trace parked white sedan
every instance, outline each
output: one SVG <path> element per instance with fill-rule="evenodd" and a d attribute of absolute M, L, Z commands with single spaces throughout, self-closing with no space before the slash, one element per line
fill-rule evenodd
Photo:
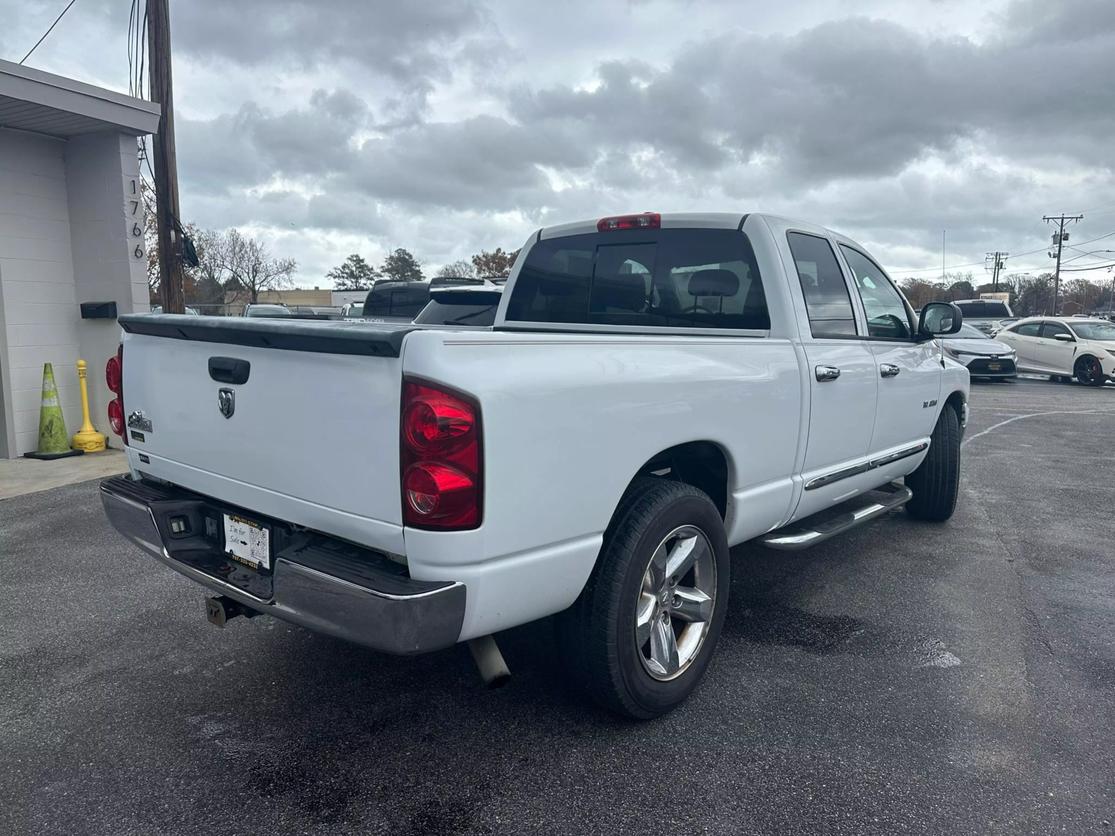
<path fill-rule="evenodd" d="M 1057 317 L 1032 317 L 1012 324 L 997 334 L 996 339 L 1012 347 L 1018 354 L 1017 364 L 1019 371 L 1049 374 L 1055 377 L 1074 377 L 1085 385 L 1102 386 L 1107 379 L 1115 377 L 1115 324 L 1103 320 Z"/>
<path fill-rule="evenodd" d="M 965 322 L 957 333 L 943 336 L 939 338 L 944 351 L 949 357 L 967 367 L 971 378 L 990 378 L 1003 379 L 1016 377 L 1016 352 L 1011 346 L 992 338 L 976 327 Z"/>

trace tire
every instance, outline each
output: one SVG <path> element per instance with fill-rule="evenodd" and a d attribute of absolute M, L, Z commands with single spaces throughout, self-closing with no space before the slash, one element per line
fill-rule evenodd
<path fill-rule="evenodd" d="M 950 406 L 946 404 L 932 433 L 930 447 L 927 456 L 915 471 L 905 477 L 905 484 L 914 494 L 905 507 L 909 515 L 918 520 L 941 522 L 949 519 L 954 512 L 958 495 L 960 467 L 960 430 L 958 413 Z"/>
<path fill-rule="evenodd" d="M 1074 375 L 1081 384 L 1088 386 L 1103 386 L 1106 380 L 1099 360 L 1091 355 L 1086 355 L 1079 358 L 1074 365 Z"/>
<path fill-rule="evenodd" d="M 558 635 L 563 657 L 573 677 L 602 706 L 628 718 L 644 720 L 660 716 L 683 702 L 701 681 L 714 651 L 725 617 L 729 584 L 729 556 L 723 520 L 707 494 L 683 482 L 641 477 L 626 494 L 607 529 L 598 563 L 576 603 L 558 617 Z M 680 564 L 684 570 L 672 576 L 673 564 Z M 669 636 L 673 636 L 673 656 L 669 655 Z"/>

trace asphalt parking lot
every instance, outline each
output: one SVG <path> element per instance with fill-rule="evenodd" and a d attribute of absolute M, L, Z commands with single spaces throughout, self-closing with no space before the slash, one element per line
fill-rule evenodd
<path fill-rule="evenodd" d="M 515 678 L 504 690 L 485 692 L 463 647 L 412 660 L 384 656 L 262 617 L 217 630 L 204 621 L 201 589 L 142 556 L 108 528 L 93 481 L 0 502 L 0 833 L 497 833 L 1016 832 L 1115 833 L 1115 485 L 1110 450 L 1115 428 L 1115 385 L 1098 390 L 1025 379 L 1013 384 L 974 385 L 960 509 L 945 527 L 915 523 L 900 513 L 808 552 L 793 555 L 745 545 L 734 552 L 731 606 L 717 656 L 702 687 L 684 707 L 654 723 L 630 724 L 603 714 L 564 687 L 546 621 L 500 637 Z"/>

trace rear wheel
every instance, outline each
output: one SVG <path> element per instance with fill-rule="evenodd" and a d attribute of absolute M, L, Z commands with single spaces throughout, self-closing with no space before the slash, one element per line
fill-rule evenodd
<path fill-rule="evenodd" d="M 1076 362 L 1074 366 L 1074 372 L 1075 376 L 1080 383 L 1089 386 L 1102 386 L 1106 380 L 1099 360 L 1092 356 L 1082 356 Z"/>
<path fill-rule="evenodd" d="M 635 719 L 649 719 L 667 712 L 683 701 L 698 685 L 715 649 L 725 616 L 729 578 L 728 546 L 721 516 L 707 494 L 687 484 L 663 479 L 640 479 L 623 500 L 608 530 L 597 566 L 576 604 L 559 617 L 559 633 L 563 654 L 574 675 L 600 704 L 613 711 Z"/>
<path fill-rule="evenodd" d="M 905 484 L 914 494 L 905 509 L 913 518 L 930 521 L 944 521 L 950 518 L 954 512 L 958 494 L 960 465 L 960 430 L 958 413 L 947 404 L 941 414 L 931 436 L 930 448 L 924 460 L 914 472 L 905 477 Z"/>

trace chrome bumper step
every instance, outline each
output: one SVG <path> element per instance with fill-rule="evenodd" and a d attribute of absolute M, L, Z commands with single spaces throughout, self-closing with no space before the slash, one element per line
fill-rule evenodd
<path fill-rule="evenodd" d="M 770 532 L 757 539 L 760 543 L 771 548 L 786 550 L 799 550 L 808 548 L 852 529 L 903 505 L 912 498 L 912 492 L 903 485 L 892 483 L 855 497 L 850 500 L 779 529 Z"/>

